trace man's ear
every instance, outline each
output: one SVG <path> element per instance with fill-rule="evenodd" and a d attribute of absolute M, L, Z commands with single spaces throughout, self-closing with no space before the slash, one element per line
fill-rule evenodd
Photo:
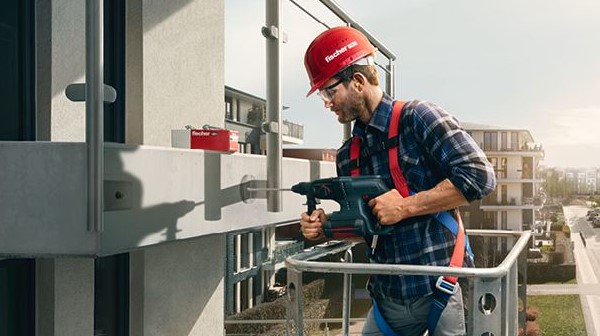
<path fill-rule="evenodd" d="M 362 74 L 358 72 L 355 72 L 353 75 L 353 83 L 356 89 L 360 91 L 361 91 L 364 85 L 368 82 L 365 76 Z"/>

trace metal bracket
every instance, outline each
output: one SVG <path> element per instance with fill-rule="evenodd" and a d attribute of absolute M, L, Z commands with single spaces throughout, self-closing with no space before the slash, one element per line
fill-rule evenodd
<path fill-rule="evenodd" d="M 285 31 L 281 31 L 281 36 L 280 35 L 280 31 L 278 27 L 272 25 L 272 26 L 268 27 L 264 27 L 264 25 L 261 29 L 262 34 L 265 38 L 272 39 L 278 39 L 281 37 L 282 41 L 282 43 L 287 43 L 288 39 L 288 35 Z"/>
<path fill-rule="evenodd" d="M 65 94 L 70 101 L 77 102 L 84 102 L 86 99 L 86 83 L 75 83 L 67 86 L 65 90 Z M 103 98 L 104 102 L 113 103 L 116 101 L 117 95 L 116 91 L 113 87 L 103 83 L 103 88 L 104 96 Z"/>
<path fill-rule="evenodd" d="M 131 209 L 134 203 L 133 200 L 133 183 L 130 181 L 122 181 L 104 180 L 104 211 L 110 211 Z"/>

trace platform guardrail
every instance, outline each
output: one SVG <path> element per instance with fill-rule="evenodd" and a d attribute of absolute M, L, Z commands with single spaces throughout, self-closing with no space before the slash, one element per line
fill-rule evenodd
<path fill-rule="evenodd" d="M 527 231 L 520 232 L 493 230 L 468 230 L 469 236 L 508 237 L 516 241 L 508 254 L 498 266 L 489 268 L 455 268 L 436 266 L 406 265 L 373 264 L 369 263 L 350 263 L 348 255 L 357 242 L 339 241 L 318 245 L 299 254 L 286 259 L 288 287 L 288 334 L 303 335 L 303 310 L 304 306 L 302 272 L 340 273 L 344 274 L 344 312 L 348 311 L 351 300 L 349 296 L 350 291 L 348 277 L 353 274 L 426 275 L 436 276 L 449 275 L 467 279 L 469 285 L 465 302 L 468 310 L 467 319 L 467 335 L 507 335 L 517 335 L 519 327 L 524 328 L 525 324 L 526 298 L 526 252 L 531 233 Z M 325 262 L 317 260 L 323 257 L 346 252 L 343 262 Z M 343 333 L 347 336 L 349 328 L 349 316 L 343 313 Z"/>

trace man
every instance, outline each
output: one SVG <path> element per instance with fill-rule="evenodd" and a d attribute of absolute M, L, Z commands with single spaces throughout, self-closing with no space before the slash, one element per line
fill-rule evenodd
<path fill-rule="evenodd" d="M 335 113 L 340 123 L 355 121 L 351 137 L 337 152 L 337 171 L 339 176 L 357 175 L 382 175 L 390 191 L 368 202 L 381 225 L 394 225 L 393 234 L 363 237 L 368 245 L 368 258 L 376 263 L 448 266 L 453 255 L 456 237 L 433 216 L 488 195 L 496 187 L 493 168 L 475 142 L 444 109 L 429 102 L 413 100 L 400 105 L 394 112 L 400 111 L 399 122 L 391 122 L 393 107 L 397 105 L 380 87 L 373 57 L 376 50 L 362 33 L 350 27 L 335 27 L 320 34 L 306 50 L 305 63 L 311 86 L 308 96 L 317 90 L 326 107 Z M 377 309 L 371 308 L 363 331 L 364 335 L 390 335 L 383 329 L 390 328 L 399 335 L 421 335 L 428 329 L 427 320 L 436 292 L 437 277 L 414 275 L 374 275 L 369 280 L 368 289 Z M 464 314 L 460 289 L 457 283 L 454 293 L 447 298 L 447 305 L 435 327 L 428 330 L 435 335 L 465 335 Z M 323 229 L 327 216 L 321 208 L 310 214 L 301 214 L 301 231 L 306 239 L 317 240 L 324 238 Z M 397 140 L 382 147 L 394 126 L 397 130 Z M 459 253 L 459 264 L 471 265 L 471 260 L 466 253 Z M 358 142 L 360 151 L 358 159 L 353 148 Z M 390 165 L 397 160 L 398 169 Z M 398 172 L 402 179 L 395 179 Z"/>

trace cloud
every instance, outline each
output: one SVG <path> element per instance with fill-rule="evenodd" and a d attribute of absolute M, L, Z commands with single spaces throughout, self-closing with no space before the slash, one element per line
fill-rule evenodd
<path fill-rule="evenodd" d="M 581 108 L 557 110 L 553 110 L 540 113 L 542 117 L 538 124 L 534 128 L 534 132 L 536 141 L 549 146 L 573 146 L 571 145 L 586 147 L 593 146 L 600 146 L 600 107 L 589 107 L 587 108 Z"/>
<path fill-rule="evenodd" d="M 556 145 L 544 146 L 545 157 L 542 163 L 546 166 L 555 167 L 574 167 L 585 168 L 600 167 L 600 159 L 597 154 L 600 152 L 600 145 L 596 144 L 588 144 L 584 146 L 578 145 Z"/>

